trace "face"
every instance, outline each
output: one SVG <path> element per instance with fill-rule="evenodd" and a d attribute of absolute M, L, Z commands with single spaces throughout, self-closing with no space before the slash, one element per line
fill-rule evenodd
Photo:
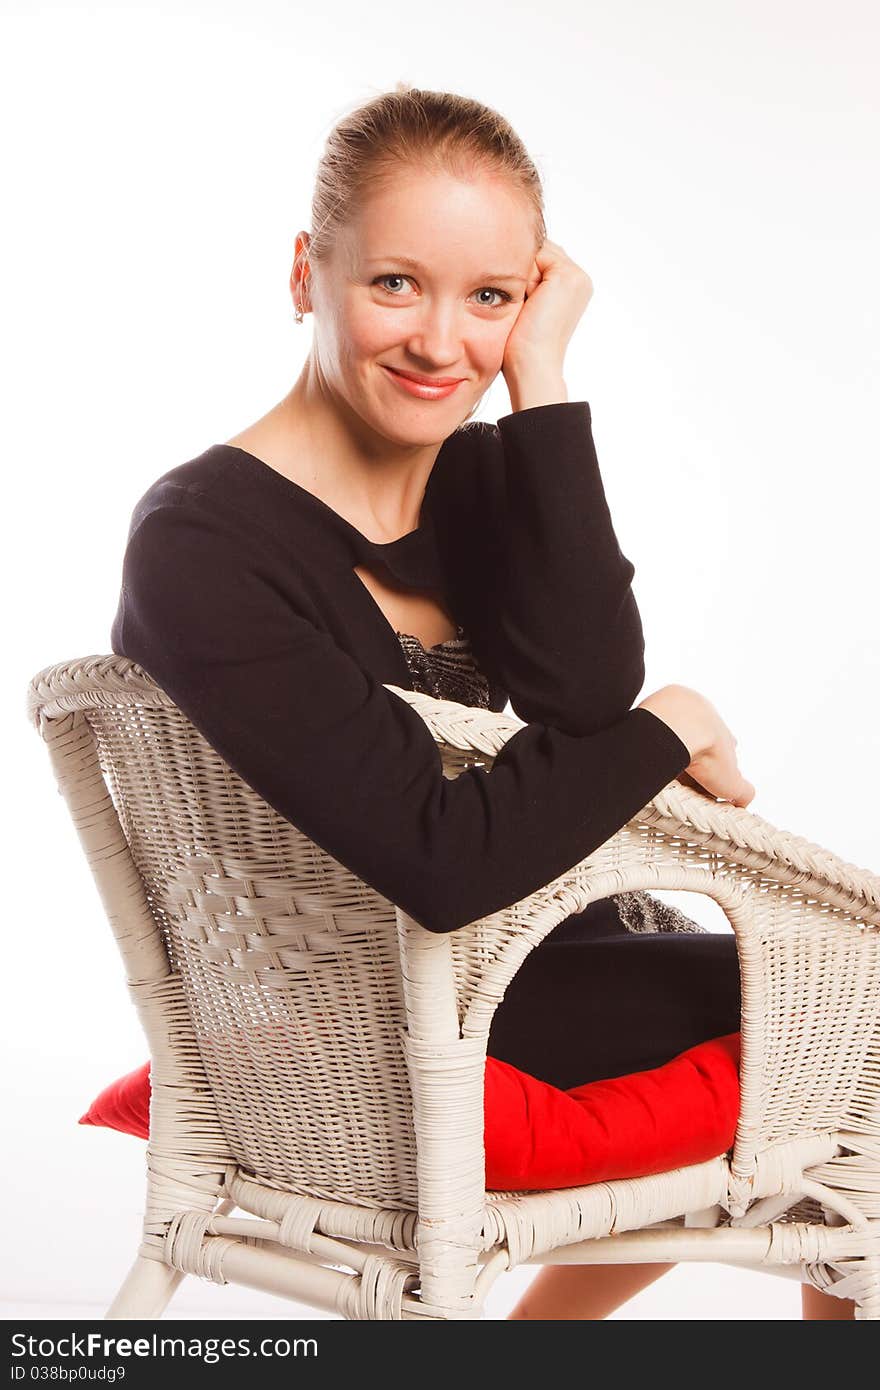
<path fill-rule="evenodd" d="M 506 341 L 523 306 L 525 289 L 534 270 L 535 234 L 530 205 L 507 180 L 482 174 L 468 182 L 445 173 L 399 169 L 382 181 L 337 241 L 330 260 L 308 266 L 309 304 L 315 315 L 312 354 L 322 389 L 343 400 L 366 425 L 385 437 L 407 445 L 441 441 L 470 416 L 501 368 Z M 452 390 L 420 395 L 406 388 L 394 370 L 429 378 L 458 379 Z"/>

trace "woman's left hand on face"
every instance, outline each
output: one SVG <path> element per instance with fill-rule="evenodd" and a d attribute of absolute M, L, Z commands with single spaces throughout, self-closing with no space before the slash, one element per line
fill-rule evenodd
<path fill-rule="evenodd" d="M 532 366 L 543 372 L 555 367 L 561 371 L 568 343 L 592 296 L 593 284 L 588 274 L 568 256 L 560 245 L 547 238 L 535 257 L 526 291 L 526 297 L 507 339 L 502 366 L 505 376 L 511 371 L 521 374 Z"/>

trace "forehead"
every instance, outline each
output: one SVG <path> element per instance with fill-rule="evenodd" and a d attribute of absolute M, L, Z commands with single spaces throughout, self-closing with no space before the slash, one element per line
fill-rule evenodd
<path fill-rule="evenodd" d="M 535 252 L 535 227 L 532 209 L 524 194 L 502 177 L 482 174 L 467 180 L 447 173 L 395 170 L 368 192 L 347 231 L 349 252 L 360 260 L 391 255 L 439 268 L 474 267 L 517 275 L 525 275 Z"/>

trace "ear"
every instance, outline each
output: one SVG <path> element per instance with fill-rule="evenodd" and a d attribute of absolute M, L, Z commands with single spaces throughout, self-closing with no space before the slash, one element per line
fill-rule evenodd
<path fill-rule="evenodd" d="M 308 232 L 300 230 L 296 236 L 294 258 L 290 278 L 290 288 L 295 308 L 300 308 L 304 314 L 312 309 L 309 290 L 311 271 L 308 259 L 310 236 Z"/>

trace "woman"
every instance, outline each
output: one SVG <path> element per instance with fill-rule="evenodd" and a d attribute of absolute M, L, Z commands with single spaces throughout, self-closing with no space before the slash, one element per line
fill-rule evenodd
<path fill-rule="evenodd" d="M 564 351 L 592 293 L 588 276 L 545 236 L 539 177 L 516 135 L 496 112 L 457 95 L 403 89 L 378 98 L 336 125 L 320 163 L 312 212 L 314 232 L 298 234 L 290 286 L 298 320 L 314 314 L 314 340 L 306 364 L 288 394 L 253 425 L 158 478 L 134 509 L 111 647 L 142 664 L 244 780 L 324 849 L 432 931 L 447 932 L 525 897 L 604 843 L 669 781 L 685 772 L 709 792 L 746 806 L 755 793 L 736 765 L 734 739 L 709 701 L 683 686 L 667 686 L 630 708 L 644 678 L 642 629 L 631 587 L 633 568 L 617 547 L 594 452 L 587 402 L 569 402 L 563 372 Z M 497 1009 L 487 1051 L 561 1087 L 659 1065 L 694 1043 L 738 1029 L 741 1003 L 734 936 L 708 933 L 648 894 L 622 894 L 566 919 L 533 951 Z M 500 710 L 509 701 L 527 724 L 505 744 L 490 771 L 478 765 L 446 780 L 433 738 L 413 709 L 385 688 L 386 682 Z M 513 1317 L 599 1318 L 669 1266 L 546 1269 L 533 1282 Z M 500 370 L 513 406 L 495 427 L 469 419 Z"/>

